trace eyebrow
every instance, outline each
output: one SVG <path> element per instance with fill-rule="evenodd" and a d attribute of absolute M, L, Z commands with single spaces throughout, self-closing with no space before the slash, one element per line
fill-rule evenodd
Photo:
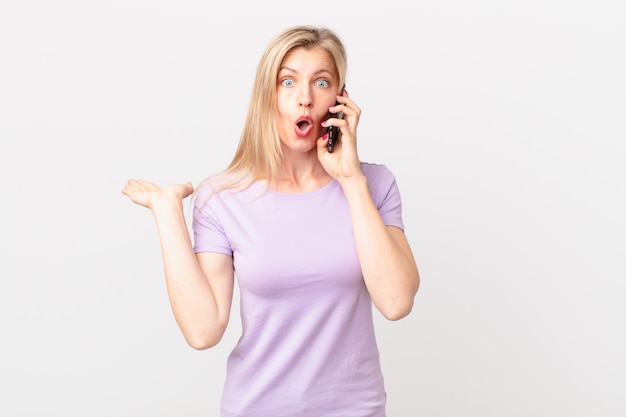
<path fill-rule="evenodd" d="M 325 69 L 321 69 L 315 72 L 313 75 L 318 75 L 322 73 L 326 73 L 332 76 L 333 74 L 330 70 L 323 68 Z M 284 66 L 279 68 L 279 73 L 285 70 L 288 71 L 295 73 L 298 73 L 298 71 L 289 67 Z"/>

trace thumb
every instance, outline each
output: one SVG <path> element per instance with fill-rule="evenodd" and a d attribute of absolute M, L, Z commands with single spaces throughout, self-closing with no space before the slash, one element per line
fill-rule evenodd
<path fill-rule="evenodd" d="M 317 140 L 317 146 L 318 156 L 320 156 L 329 151 L 327 150 L 328 138 L 328 133 L 325 133 L 322 137 Z"/>
<path fill-rule="evenodd" d="M 184 184 L 185 189 L 185 193 L 184 197 L 186 197 L 190 195 L 194 192 L 194 188 L 191 182 L 189 181 Z"/>

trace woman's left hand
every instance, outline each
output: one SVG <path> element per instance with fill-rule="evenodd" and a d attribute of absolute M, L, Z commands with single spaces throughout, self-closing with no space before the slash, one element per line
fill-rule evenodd
<path fill-rule="evenodd" d="M 343 119 L 335 118 L 331 118 L 326 121 L 323 127 L 337 126 L 340 131 L 340 138 L 335 145 L 332 153 L 328 152 L 326 135 L 318 139 L 317 144 L 318 159 L 324 168 L 332 177 L 341 182 L 340 180 L 361 175 L 360 161 L 358 157 L 356 142 L 356 132 L 361 113 L 361 109 L 348 96 L 347 91 L 344 91 L 344 95 L 336 97 L 339 104 L 329 109 L 332 113 L 342 112 L 344 116 Z"/>

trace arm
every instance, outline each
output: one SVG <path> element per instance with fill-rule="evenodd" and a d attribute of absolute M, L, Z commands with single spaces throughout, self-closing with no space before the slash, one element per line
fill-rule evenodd
<path fill-rule="evenodd" d="M 385 225 L 372 199 L 366 178 L 361 175 L 342 180 L 342 186 L 350 208 L 357 249 L 365 282 L 374 304 L 385 317 L 391 320 L 398 320 L 409 314 L 412 308 L 415 295 L 419 287 L 420 280 L 417 266 L 408 242 L 402 230 L 396 227 Z"/>
<path fill-rule="evenodd" d="M 356 132 L 361 110 L 348 96 L 346 91 L 344 96 L 337 96 L 337 100 L 340 104 L 329 110 L 333 112 L 340 111 L 344 112 L 344 119 L 331 118 L 322 126 L 338 126 L 342 132 L 341 140 L 336 146 L 336 151 L 332 153 L 327 152 L 324 136 L 318 140 L 318 157 L 327 172 L 340 183 L 349 204 L 358 254 L 365 282 L 374 304 L 385 317 L 391 320 L 397 320 L 404 317 L 410 313 L 420 281 L 418 269 L 408 242 L 402 230 L 396 227 L 385 225 L 371 196 L 367 180 L 361 170 L 356 147 Z"/>
<path fill-rule="evenodd" d="M 157 225 L 161 246 L 167 290 L 171 306 L 176 320 L 187 342 L 196 349 L 205 349 L 213 346 L 221 340 L 227 326 L 229 318 L 234 284 L 234 271 L 231 256 L 214 253 L 203 253 L 195 254 L 187 228 L 181 201 L 193 192 L 191 184 L 179 184 L 164 188 L 160 188 L 150 182 L 130 180 L 122 192 L 138 204 L 151 209 Z"/>

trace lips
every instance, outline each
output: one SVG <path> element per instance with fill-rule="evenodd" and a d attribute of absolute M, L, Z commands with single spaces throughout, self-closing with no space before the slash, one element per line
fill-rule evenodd
<path fill-rule="evenodd" d="M 296 120 L 294 129 L 297 136 L 302 137 L 309 135 L 313 127 L 313 119 L 308 116 L 301 116 Z"/>

